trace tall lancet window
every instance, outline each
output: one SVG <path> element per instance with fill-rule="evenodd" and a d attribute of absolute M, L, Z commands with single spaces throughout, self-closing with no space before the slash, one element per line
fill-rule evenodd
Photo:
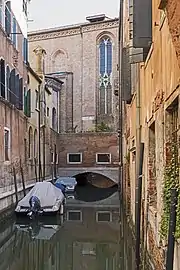
<path fill-rule="evenodd" d="M 99 113 L 102 115 L 108 115 L 112 113 L 112 43 L 110 39 L 111 38 L 105 37 L 101 39 L 99 46 L 99 67 L 100 79 L 99 98 Z"/>

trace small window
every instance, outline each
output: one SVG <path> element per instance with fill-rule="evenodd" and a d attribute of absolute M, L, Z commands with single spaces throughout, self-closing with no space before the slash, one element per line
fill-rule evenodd
<path fill-rule="evenodd" d="M 134 163 L 136 160 L 136 151 L 133 151 L 132 154 L 132 162 Z"/>
<path fill-rule="evenodd" d="M 112 213 L 108 211 L 100 211 L 96 212 L 96 222 L 112 222 Z"/>
<path fill-rule="evenodd" d="M 5 128 L 4 131 L 4 155 L 5 161 L 9 161 L 10 159 L 10 130 L 7 128 Z"/>
<path fill-rule="evenodd" d="M 67 212 L 67 220 L 70 221 L 82 221 L 82 212 L 78 210 L 70 210 L 68 211 Z"/>
<path fill-rule="evenodd" d="M 35 100 L 35 108 L 38 109 L 39 109 L 39 94 L 37 90 L 35 90 L 36 99 Z"/>
<path fill-rule="evenodd" d="M 49 117 L 49 107 L 47 107 L 47 117 Z"/>
<path fill-rule="evenodd" d="M 110 164 L 111 162 L 111 154 L 109 153 L 97 153 L 96 156 L 96 163 L 99 164 Z"/>
<path fill-rule="evenodd" d="M 51 164 L 55 163 L 54 162 L 54 153 L 51 152 Z"/>
<path fill-rule="evenodd" d="M 72 164 L 78 164 L 82 163 L 82 153 L 68 153 L 67 156 L 67 163 Z"/>
<path fill-rule="evenodd" d="M 56 152 L 56 164 L 60 163 L 59 162 L 58 158 L 59 158 L 58 154 Z"/>

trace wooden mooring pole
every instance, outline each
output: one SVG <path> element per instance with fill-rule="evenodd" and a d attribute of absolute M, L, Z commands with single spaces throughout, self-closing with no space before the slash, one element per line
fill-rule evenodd
<path fill-rule="evenodd" d="M 26 195 L 26 191 L 25 184 L 24 175 L 21 159 L 20 162 L 20 168 L 22 181 L 23 189 L 23 193 L 25 197 Z"/>
<path fill-rule="evenodd" d="M 13 175 L 14 181 L 15 191 L 16 201 L 16 205 L 18 202 L 18 194 L 17 181 L 15 168 L 13 165 Z"/>

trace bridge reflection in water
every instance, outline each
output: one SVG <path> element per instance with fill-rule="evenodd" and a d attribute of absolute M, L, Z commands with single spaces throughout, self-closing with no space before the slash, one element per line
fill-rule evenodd
<path fill-rule="evenodd" d="M 1 226 L 0 237 L 0 270 L 52 270 L 69 269 L 73 270 L 90 269 L 100 269 L 115 270 L 119 269 L 128 270 L 134 269 L 134 256 L 133 245 L 130 233 L 127 226 L 122 226 L 122 217 L 120 217 L 119 198 L 118 192 L 114 188 L 114 192 L 108 194 L 108 199 L 101 196 L 100 201 L 93 199 L 93 194 L 91 189 L 88 191 L 92 194 L 87 194 L 87 198 L 91 198 L 91 202 L 85 201 L 79 195 L 78 199 L 68 199 L 66 207 L 66 216 L 61 220 L 59 216 L 57 219 L 47 219 L 40 223 L 26 224 L 23 222 L 17 222 L 15 219 L 8 221 Z M 126 231 L 122 232 L 119 228 L 126 227 Z M 100 193 L 104 190 L 103 188 Z"/>

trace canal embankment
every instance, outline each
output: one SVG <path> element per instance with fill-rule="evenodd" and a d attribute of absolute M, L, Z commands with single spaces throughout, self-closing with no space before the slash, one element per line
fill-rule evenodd
<path fill-rule="evenodd" d="M 37 180 L 33 179 L 30 181 L 29 181 L 23 185 L 22 183 L 18 183 L 15 185 L 13 185 L 6 187 L 6 190 L 0 188 L 0 212 L 1 220 L 2 220 L 13 213 L 14 207 L 18 201 L 24 197 L 25 193 L 27 194 L 35 184 Z M 53 179 L 49 176 L 45 178 L 45 181 L 50 181 Z"/>

